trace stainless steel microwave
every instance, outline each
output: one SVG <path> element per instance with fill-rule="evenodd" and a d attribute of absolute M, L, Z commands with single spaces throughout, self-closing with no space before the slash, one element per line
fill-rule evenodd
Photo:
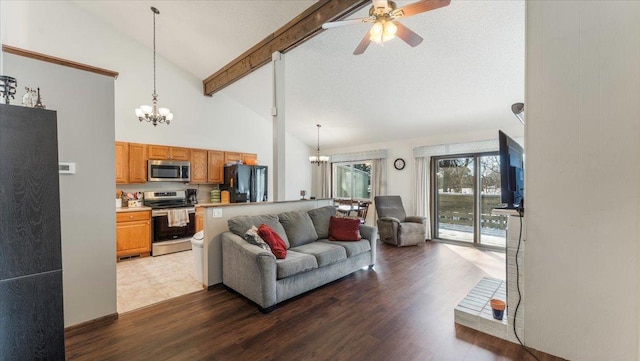
<path fill-rule="evenodd" d="M 190 182 L 190 162 L 186 161 L 156 160 L 148 160 L 148 181 L 151 182 L 163 181 L 174 182 Z"/>

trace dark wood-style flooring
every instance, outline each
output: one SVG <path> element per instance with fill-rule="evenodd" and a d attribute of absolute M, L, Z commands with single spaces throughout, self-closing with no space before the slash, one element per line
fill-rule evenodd
<path fill-rule="evenodd" d="M 398 248 L 379 243 L 378 259 L 374 270 L 363 270 L 285 303 L 269 314 L 261 314 L 253 303 L 221 287 L 206 291 L 200 291 L 142 309 L 123 314 L 113 323 L 85 330 L 76 330 L 66 334 L 66 355 L 68 360 L 354 360 L 456 360 L 534 360 L 519 346 L 455 324 L 453 308 L 482 277 L 489 275 L 483 270 L 503 272 L 504 258 L 471 249 L 458 249 L 454 246 L 430 242 L 422 246 Z M 540 360 L 561 360 L 551 356 L 536 352 Z"/>

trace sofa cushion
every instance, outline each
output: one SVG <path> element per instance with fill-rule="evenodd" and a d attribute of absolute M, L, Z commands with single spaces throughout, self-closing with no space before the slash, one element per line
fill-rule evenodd
<path fill-rule="evenodd" d="M 292 247 L 290 250 L 301 253 L 313 255 L 317 261 L 318 267 L 323 267 L 345 260 L 347 256 L 345 248 L 337 245 L 319 242 L 312 242 L 312 243 L 301 245 L 302 246 Z"/>
<path fill-rule="evenodd" d="M 293 251 L 288 251 L 285 259 L 276 259 L 276 267 L 277 279 L 285 278 L 314 269 L 318 268 L 317 262 L 314 256 Z"/>
<path fill-rule="evenodd" d="M 318 238 L 314 225 L 309 215 L 303 211 L 293 211 L 289 212 L 285 212 L 278 215 L 279 220 L 283 227 L 287 235 L 289 241 L 290 247 L 294 247 L 316 241 Z"/>
<path fill-rule="evenodd" d="M 371 250 L 371 246 L 368 240 L 364 239 L 356 242 L 350 241 L 345 242 L 341 241 L 336 241 L 322 240 L 315 243 L 329 243 L 333 245 L 338 245 L 345 248 L 347 257 L 352 257 L 357 255 L 363 253 L 367 252 Z"/>
<path fill-rule="evenodd" d="M 359 232 L 360 222 L 358 219 L 341 218 L 335 217 L 330 217 L 329 234 L 329 240 L 334 241 L 358 241 L 362 239 Z"/>
<path fill-rule="evenodd" d="M 252 226 L 258 227 L 262 224 L 266 224 L 276 232 L 281 237 L 285 244 L 287 249 L 289 248 L 288 238 L 284 229 L 280 223 L 277 215 L 262 215 L 258 216 L 237 216 L 233 217 L 228 220 L 228 226 L 230 231 L 243 238 L 245 234 Z"/>
<path fill-rule="evenodd" d="M 253 244 L 271 253 L 271 249 L 267 243 L 262 239 L 258 233 L 258 229 L 254 226 L 253 226 L 246 232 L 244 238 L 248 243 Z"/>
<path fill-rule="evenodd" d="M 287 252 L 287 248 L 280 236 L 271 228 L 267 224 L 262 224 L 258 229 L 258 233 L 261 238 L 268 244 L 272 252 L 277 259 L 285 259 Z"/>
<path fill-rule="evenodd" d="M 329 237 L 329 225 L 331 216 L 336 216 L 336 208 L 333 206 L 326 206 L 324 207 L 318 208 L 311 210 L 307 212 L 309 215 L 312 221 L 319 239 L 325 239 Z"/>

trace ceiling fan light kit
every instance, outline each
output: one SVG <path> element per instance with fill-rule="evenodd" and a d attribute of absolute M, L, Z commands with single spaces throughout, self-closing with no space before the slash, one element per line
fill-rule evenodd
<path fill-rule="evenodd" d="M 388 0 L 372 0 L 372 5 L 369 11 L 369 17 L 324 23 L 322 29 L 328 29 L 348 25 L 360 23 L 373 23 L 371 28 L 358 45 L 353 54 L 358 55 L 364 53 L 370 43 L 374 42 L 380 45 L 397 37 L 405 42 L 412 47 L 419 45 L 423 40 L 423 38 L 396 20 L 397 19 L 414 15 L 446 6 L 450 4 L 450 0 L 424 0 L 409 4 L 398 9 L 394 1 Z"/>

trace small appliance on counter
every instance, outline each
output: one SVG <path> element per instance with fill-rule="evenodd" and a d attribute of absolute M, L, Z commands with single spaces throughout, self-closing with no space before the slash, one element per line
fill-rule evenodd
<path fill-rule="evenodd" d="M 198 203 L 197 198 L 197 189 L 186 189 L 186 193 L 187 203 L 193 205 L 197 204 Z"/>

